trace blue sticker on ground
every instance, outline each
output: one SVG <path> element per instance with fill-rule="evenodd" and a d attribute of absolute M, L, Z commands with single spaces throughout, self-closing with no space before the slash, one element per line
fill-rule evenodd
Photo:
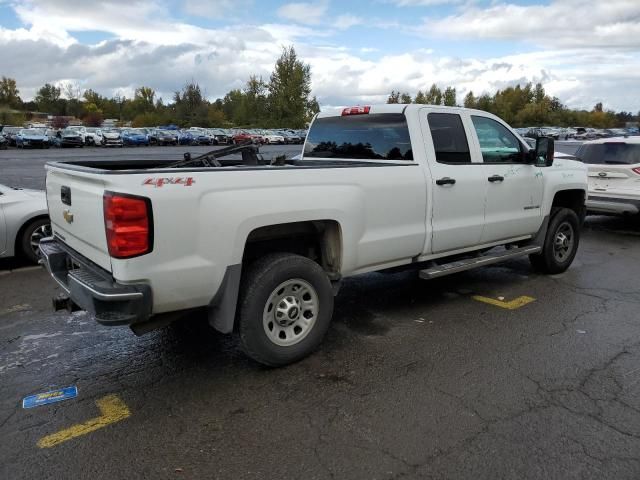
<path fill-rule="evenodd" d="M 22 406 L 26 409 L 74 398 L 77 396 L 77 386 L 71 386 L 64 388 L 29 396 L 28 396 L 23 399 Z"/>

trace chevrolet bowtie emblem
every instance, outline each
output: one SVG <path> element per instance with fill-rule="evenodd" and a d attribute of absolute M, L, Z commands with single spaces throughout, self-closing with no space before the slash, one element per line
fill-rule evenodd
<path fill-rule="evenodd" d="M 63 216 L 67 223 L 71 224 L 72 223 L 74 219 L 74 215 L 67 209 L 66 208 L 63 212 Z"/>

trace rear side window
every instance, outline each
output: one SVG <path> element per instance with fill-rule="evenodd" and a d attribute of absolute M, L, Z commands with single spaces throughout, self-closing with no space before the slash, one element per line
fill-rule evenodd
<path fill-rule="evenodd" d="M 586 144 L 581 146 L 575 154 L 578 159 L 587 164 L 636 164 L 640 163 L 640 145 L 630 144 L 622 142 L 606 142 L 599 144 Z"/>
<path fill-rule="evenodd" d="M 380 160 L 412 160 L 413 156 L 406 118 L 402 113 L 387 113 L 385 114 L 367 114 L 317 118 L 309 131 L 304 153 L 304 158 L 330 158 Z"/>
<path fill-rule="evenodd" d="M 473 124 L 477 134 L 484 162 L 487 163 L 521 163 L 525 161 L 521 152 L 521 145 L 519 140 L 505 126 L 494 120 L 486 117 L 476 116 L 472 116 Z"/>
<path fill-rule="evenodd" d="M 436 156 L 436 161 L 440 163 L 447 163 L 462 164 L 471 162 L 470 152 L 466 135 L 462 121 L 459 114 L 439 113 L 429 113 L 427 117 Z"/>

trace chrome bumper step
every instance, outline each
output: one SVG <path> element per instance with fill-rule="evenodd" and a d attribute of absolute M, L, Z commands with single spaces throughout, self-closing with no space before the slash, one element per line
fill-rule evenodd
<path fill-rule="evenodd" d="M 518 248 L 508 249 L 494 254 L 490 254 L 463 260 L 456 261 L 439 265 L 426 269 L 421 270 L 419 273 L 421 279 L 430 279 L 464 271 L 483 266 L 493 264 L 527 255 L 540 253 L 542 249 L 540 246 L 528 246 Z"/>

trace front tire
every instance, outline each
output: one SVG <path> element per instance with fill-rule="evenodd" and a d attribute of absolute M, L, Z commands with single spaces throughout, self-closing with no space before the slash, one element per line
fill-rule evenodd
<path fill-rule="evenodd" d="M 324 338 L 332 317 L 334 300 L 331 284 L 325 272 L 318 264 L 307 258 L 298 255 L 282 253 L 268 255 L 254 262 L 243 276 L 239 306 L 239 333 L 242 349 L 249 357 L 262 364 L 274 367 L 290 364 L 300 360 L 314 351 Z"/>
<path fill-rule="evenodd" d="M 580 223 L 577 215 L 573 210 L 565 208 L 561 208 L 552 213 L 541 254 L 530 255 L 530 261 L 534 269 L 542 273 L 551 274 L 557 274 L 566 271 L 574 260 L 579 245 L 580 231 Z"/>

